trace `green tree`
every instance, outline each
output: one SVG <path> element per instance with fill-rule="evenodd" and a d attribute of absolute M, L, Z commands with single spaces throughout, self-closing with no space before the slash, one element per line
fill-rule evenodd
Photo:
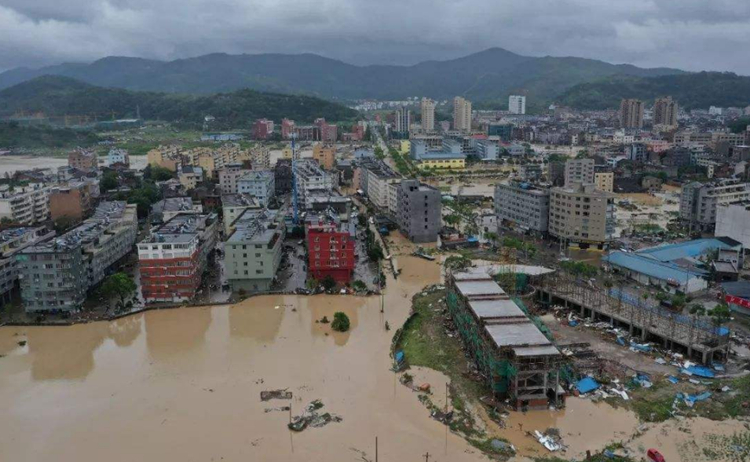
<path fill-rule="evenodd" d="M 341 312 L 335 312 L 333 322 L 331 326 L 333 330 L 340 332 L 345 332 L 349 330 L 350 326 L 350 322 L 349 318 L 345 313 Z"/>
<path fill-rule="evenodd" d="M 120 305 L 124 306 L 126 298 L 134 293 L 136 289 L 136 285 L 132 278 L 126 274 L 121 272 L 118 272 L 106 278 L 101 288 L 101 292 L 108 300 L 114 297 L 119 297 Z"/>
<path fill-rule="evenodd" d="M 460 223 L 461 222 L 461 218 L 459 215 L 455 214 L 450 214 L 444 217 L 444 221 L 448 224 L 452 226 L 454 226 Z"/>
<path fill-rule="evenodd" d="M 103 174 L 100 184 L 101 189 L 106 192 L 117 188 L 119 183 L 118 180 L 118 174 L 113 171 L 108 171 Z"/>
<path fill-rule="evenodd" d="M 731 319 L 731 311 L 729 307 L 726 303 L 722 302 L 714 307 L 709 313 L 714 323 L 715 331 L 718 337 L 718 332 L 721 327 L 727 322 Z"/>
<path fill-rule="evenodd" d="M 326 275 L 321 282 L 321 283 L 326 291 L 329 291 L 336 287 L 337 284 L 335 280 L 331 275 Z"/>

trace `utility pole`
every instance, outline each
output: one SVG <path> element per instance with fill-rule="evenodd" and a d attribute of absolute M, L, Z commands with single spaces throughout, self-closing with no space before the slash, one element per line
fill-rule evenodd
<path fill-rule="evenodd" d="M 375 442 L 375 462 L 378 462 L 378 438 L 376 435 Z"/>
<path fill-rule="evenodd" d="M 429 462 L 430 455 L 428 451 L 425 455 L 424 453 L 425 461 L 425 462 Z"/>

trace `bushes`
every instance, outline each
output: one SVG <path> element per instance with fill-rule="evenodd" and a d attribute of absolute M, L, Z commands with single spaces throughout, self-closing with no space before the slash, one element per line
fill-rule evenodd
<path fill-rule="evenodd" d="M 331 326 L 333 330 L 340 332 L 345 332 L 349 330 L 350 326 L 350 321 L 348 317 L 345 313 L 341 312 L 336 312 L 334 315 L 334 319 Z"/>

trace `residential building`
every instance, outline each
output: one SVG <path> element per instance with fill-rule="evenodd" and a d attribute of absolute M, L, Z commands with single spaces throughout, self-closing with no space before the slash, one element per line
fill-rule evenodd
<path fill-rule="evenodd" d="M 396 110 L 395 114 L 394 125 L 394 133 L 401 135 L 398 137 L 408 137 L 408 133 L 411 125 L 411 112 L 407 107 L 402 106 Z"/>
<path fill-rule="evenodd" d="M 21 291 L 24 308 L 28 313 L 43 312 L 69 312 L 77 310 L 83 305 L 88 289 L 101 282 L 107 274 L 111 273 L 118 261 L 131 252 L 138 232 L 136 206 L 120 202 L 103 202 L 98 206 L 94 215 L 75 228 L 58 237 L 39 242 L 22 250 L 17 256 L 18 265 L 21 282 Z"/>
<path fill-rule="evenodd" d="M 678 111 L 678 105 L 676 101 L 673 101 L 671 96 L 660 98 L 656 98 L 653 109 L 653 123 L 654 127 L 663 127 L 663 129 L 668 130 L 676 129 L 678 125 L 677 119 Z"/>
<path fill-rule="evenodd" d="M 584 158 L 580 159 L 571 159 L 566 161 L 565 166 L 565 186 L 569 186 L 575 183 L 580 183 L 589 184 L 594 183 L 595 160 L 592 158 Z"/>
<path fill-rule="evenodd" d="M 238 180 L 252 171 L 250 169 L 246 169 L 239 163 L 234 164 L 229 164 L 218 171 L 219 183 L 222 194 L 238 194 Z"/>
<path fill-rule="evenodd" d="M 548 232 L 550 193 L 549 189 L 537 187 L 529 183 L 513 181 L 507 184 L 498 183 L 495 187 L 494 200 L 498 226 L 506 227 L 523 231 L 533 231 L 542 234 Z"/>
<path fill-rule="evenodd" d="M 521 180 L 532 182 L 536 181 L 542 177 L 543 173 L 543 166 L 539 163 L 529 162 L 518 166 L 518 178 L 523 179 Z"/>
<path fill-rule="evenodd" d="M 95 152 L 82 149 L 75 149 L 68 154 L 68 166 L 84 171 L 93 170 L 98 169 L 98 158 Z"/>
<path fill-rule="evenodd" d="M 274 171 L 270 170 L 257 171 L 253 170 L 246 174 L 237 181 L 237 189 L 239 194 L 250 194 L 256 198 L 262 206 L 267 207 L 272 199 L 275 195 L 275 187 L 274 182 L 275 178 Z"/>
<path fill-rule="evenodd" d="M 71 181 L 67 185 L 51 188 L 49 195 L 49 203 L 50 219 L 55 222 L 62 218 L 66 218 L 76 223 L 82 221 L 94 206 L 96 192 L 98 192 L 98 182 L 94 181 Z"/>
<path fill-rule="evenodd" d="M 122 165 L 126 167 L 130 167 L 130 161 L 128 151 L 121 149 L 115 148 L 109 149 L 107 163 L 110 166 L 118 165 Z"/>
<path fill-rule="evenodd" d="M 218 222 L 216 214 L 179 214 L 160 226 L 153 229 L 148 237 L 138 244 L 138 254 L 142 296 L 146 303 L 169 302 L 183 302 L 192 299 L 197 293 L 209 261 L 209 256 L 216 246 L 218 232 Z"/>
<path fill-rule="evenodd" d="M 4 229 L 0 233 L 0 300 L 4 303 L 10 300 L 12 291 L 16 286 L 19 276 L 18 263 L 15 256 L 24 249 L 37 243 L 54 237 L 55 233 L 44 227 L 13 227 Z"/>
<path fill-rule="evenodd" d="M 239 216 L 235 225 L 236 229 L 231 234 L 224 245 L 224 269 L 229 283 L 233 291 L 243 291 L 253 293 L 271 290 L 273 282 L 280 265 L 283 253 L 282 247 L 286 232 L 283 222 L 277 221 L 275 211 L 265 210 L 251 210 L 247 209 Z"/>
<path fill-rule="evenodd" d="M 439 190 L 431 186 L 425 185 L 414 179 L 404 179 L 397 185 L 397 201 L 396 214 L 397 222 L 402 232 L 413 242 L 418 243 L 435 242 L 442 225 L 441 208 L 441 194 Z"/>
<path fill-rule="evenodd" d="M 621 102 L 619 118 L 620 116 L 620 127 L 627 129 L 640 129 L 643 127 L 644 107 L 642 100 L 632 99 L 623 99 Z"/>
<path fill-rule="evenodd" d="M 339 283 L 346 283 L 350 281 L 354 271 L 355 264 L 356 230 L 354 222 L 345 222 L 324 213 L 322 214 L 309 214 L 306 219 L 306 232 L 308 255 L 308 269 L 310 277 L 316 280 L 321 281 L 329 276 Z"/>
<path fill-rule="evenodd" d="M 462 152 L 462 147 L 460 143 L 455 140 L 447 139 L 442 141 L 442 149 L 439 150 L 429 149 L 427 143 L 422 140 L 412 140 L 410 147 L 410 156 L 420 164 L 420 168 L 443 169 L 464 169 L 466 156 Z"/>
<path fill-rule="evenodd" d="M 395 213 L 397 206 L 397 192 L 396 188 L 401 181 L 402 177 L 381 160 L 375 159 L 364 159 L 358 163 L 363 175 L 360 186 L 372 204 L 384 211 Z"/>
<path fill-rule="evenodd" d="M 615 228 L 614 194 L 596 190 L 595 184 L 585 184 L 575 183 L 569 186 L 552 188 L 550 194 L 549 234 L 557 238 L 566 244 L 575 243 L 584 248 L 594 245 L 600 249 L 605 247 L 612 240 Z"/>
<path fill-rule="evenodd" d="M 182 149 L 177 146 L 160 146 L 147 152 L 147 159 L 148 165 L 162 167 L 175 173 L 182 164 Z"/>
<path fill-rule="evenodd" d="M 178 174 L 178 179 L 181 185 L 188 191 L 195 189 L 203 180 L 203 170 L 201 167 L 193 166 L 187 165 L 189 166 L 182 166 Z"/>
<path fill-rule="evenodd" d="M 435 131 L 435 112 L 436 102 L 428 98 L 422 98 L 421 103 L 421 123 L 423 131 Z"/>
<path fill-rule="evenodd" d="M 464 98 L 456 96 L 453 101 L 453 126 L 454 130 L 463 131 L 471 131 L 472 113 L 472 103 Z"/>
<path fill-rule="evenodd" d="M 680 200 L 680 218 L 689 224 L 691 228 L 695 228 L 703 230 L 710 230 L 715 226 L 717 218 L 717 206 L 750 200 L 750 183 L 746 183 L 733 179 L 731 180 L 720 180 L 705 184 L 694 182 L 683 185 Z"/>
<path fill-rule="evenodd" d="M 169 221 L 174 217 L 180 214 L 187 213 L 191 214 L 202 213 L 203 209 L 201 203 L 194 203 L 190 197 L 183 196 L 181 197 L 169 197 L 153 204 L 151 211 L 151 223 L 161 223 Z"/>
<path fill-rule="evenodd" d="M 291 138 L 292 134 L 294 133 L 295 123 L 293 120 L 288 119 L 284 118 L 281 123 L 281 135 L 282 139 L 286 140 Z"/>
<path fill-rule="evenodd" d="M 738 202 L 718 205 L 716 217 L 715 236 L 725 236 L 735 240 L 741 243 L 744 249 L 750 249 L 750 201 Z"/>
<path fill-rule="evenodd" d="M 508 111 L 510 112 L 508 113 L 521 115 L 526 114 L 526 96 L 512 95 L 509 98 Z"/>
<path fill-rule="evenodd" d="M 594 183 L 597 189 L 604 192 L 612 193 L 614 188 L 614 172 L 605 168 L 600 168 L 596 167 L 594 175 Z"/>
<path fill-rule="evenodd" d="M 332 125 L 327 123 L 324 118 L 319 118 L 315 120 L 315 125 L 319 128 L 320 134 L 320 141 L 331 143 L 335 143 L 338 139 L 337 130 L 337 125 Z"/>
<path fill-rule="evenodd" d="M 265 119 L 259 119 L 254 122 L 252 129 L 253 133 L 253 138 L 257 140 L 268 140 L 273 133 L 274 129 L 274 125 L 273 121 Z"/>
<path fill-rule="evenodd" d="M 292 163 L 291 159 L 278 159 L 274 168 L 274 176 L 275 194 L 277 197 L 292 192 Z"/>
<path fill-rule="evenodd" d="M 271 167 L 270 162 L 270 150 L 268 146 L 264 145 L 254 145 L 249 150 L 249 160 L 252 168 L 257 170 L 268 169 Z M 239 155 L 237 160 L 247 160 L 246 157 L 248 156 Z"/>
<path fill-rule="evenodd" d="M 19 225 L 31 225 L 43 222 L 49 218 L 49 196 L 50 188 L 41 183 L 30 183 L 28 185 L 11 189 L 9 185 L 0 185 L 0 219 L 6 218 Z"/>
<path fill-rule="evenodd" d="M 628 159 L 634 162 L 645 163 L 648 159 L 649 152 L 646 144 L 642 143 L 632 143 L 626 147 L 626 151 L 625 154 Z"/>
<path fill-rule="evenodd" d="M 322 168 L 326 170 L 332 170 L 335 164 L 336 158 L 336 149 L 335 145 L 319 143 L 313 147 L 313 159 L 317 161 Z"/>
<path fill-rule="evenodd" d="M 249 194 L 224 194 L 221 196 L 222 206 L 222 217 L 224 228 L 224 235 L 229 237 L 234 230 L 236 220 L 247 210 L 259 210 L 263 207 L 256 198 Z"/>
<path fill-rule="evenodd" d="M 326 172 L 314 161 L 310 159 L 301 159 L 294 162 L 292 167 L 294 172 L 294 178 L 296 182 L 296 190 L 298 206 L 301 208 L 305 207 L 307 195 L 317 191 L 331 192 L 336 185 L 334 176 Z"/>

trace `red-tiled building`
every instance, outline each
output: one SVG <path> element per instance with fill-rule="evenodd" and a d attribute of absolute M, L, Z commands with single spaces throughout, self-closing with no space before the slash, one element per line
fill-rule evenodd
<path fill-rule="evenodd" d="M 273 121 L 265 119 L 257 119 L 253 125 L 253 138 L 257 140 L 265 140 L 269 138 L 272 134 L 274 130 L 274 125 Z"/>
<path fill-rule="evenodd" d="M 330 275 L 335 280 L 340 283 L 345 283 L 350 281 L 353 274 L 355 263 L 355 232 L 354 223 L 342 223 L 323 215 L 308 217 L 306 227 L 307 242 L 309 255 L 308 268 L 311 277 L 319 281 Z"/>

